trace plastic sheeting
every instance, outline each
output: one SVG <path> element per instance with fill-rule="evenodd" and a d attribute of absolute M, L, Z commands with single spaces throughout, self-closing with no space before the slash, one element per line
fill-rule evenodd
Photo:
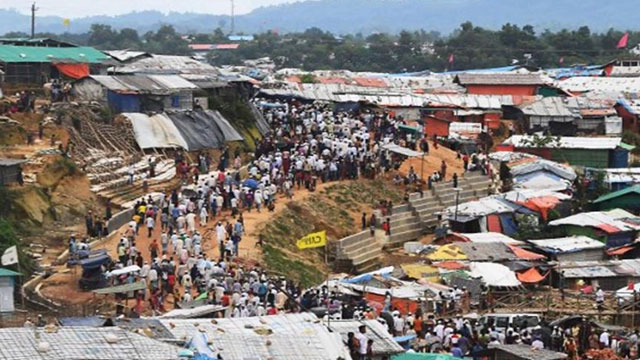
<path fill-rule="evenodd" d="M 164 114 L 157 114 L 150 117 L 148 115 L 140 113 L 124 113 L 123 115 L 129 119 L 133 126 L 136 141 L 141 149 L 160 148 L 175 148 L 180 147 L 185 149 L 189 149 L 186 141 L 169 117 Z"/>
<path fill-rule="evenodd" d="M 196 151 L 209 148 L 221 148 L 224 144 L 224 136 L 214 122 L 209 120 L 202 112 L 194 113 L 179 112 L 167 114 L 184 139 L 187 145 L 188 151 Z"/>
<path fill-rule="evenodd" d="M 509 287 L 520 286 L 521 282 L 517 278 L 514 272 L 507 267 L 501 264 L 493 263 L 475 262 L 470 264 L 470 272 L 473 277 L 481 278 L 484 283 L 488 286 L 497 287 Z"/>
<path fill-rule="evenodd" d="M 524 283 L 537 283 L 545 279 L 549 273 L 548 271 L 545 275 L 541 275 L 539 271 L 534 267 L 531 267 L 526 271 L 517 274 L 517 276 L 518 280 Z"/>
<path fill-rule="evenodd" d="M 76 79 L 80 79 L 89 76 L 90 72 L 89 65 L 85 63 L 71 64 L 59 63 L 55 65 L 59 72 L 71 78 Z"/>
<path fill-rule="evenodd" d="M 140 113 L 124 113 L 123 115 L 129 119 L 133 125 L 136 141 L 141 149 L 158 148 L 183 148 L 189 151 L 195 151 L 210 148 L 221 148 L 226 142 L 243 140 L 243 138 L 219 112 L 209 110 L 196 112 L 184 111 L 158 114 L 151 116 Z"/>

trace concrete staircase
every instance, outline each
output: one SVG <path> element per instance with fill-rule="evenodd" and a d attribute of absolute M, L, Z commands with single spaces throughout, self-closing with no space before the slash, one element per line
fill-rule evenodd
<path fill-rule="evenodd" d="M 391 236 L 386 236 L 383 232 L 384 240 L 384 248 L 393 248 L 400 247 L 405 242 L 415 240 L 419 238 L 423 235 L 423 226 L 421 223 L 420 219 L 410 204 L 404 204 L 402 205 L 394 206 L 391 216 L 382 217 L 379 211 L 376 211 L 376 215 L 379 220 L 379 227 L 381 228 L 383 222 L 388 218 L 390 219 Z"/>
<path fill-rule="evenodd" d="M 355 273 L 361 273 L 374 270 L 379 267 L 383 249 L 388 249 L 400 247 L 406 242 L 419 239 L 422 235 L 436 227 L 437 223 L 437 215 L 446 208 L 455 205 L 456 197 L 452 182 L 442 182 L 434 185 L 432 191 L 425 191 L 422 197 L 417 193 L 411 194 L 409 203 L 393 207 L 392 215 L 383 217 L 378 209 L 375 213 L 378 221 L 378 227 L 373 236 L 368 229 L 341 239 L 335 243 L 333 252 L 335 256 L 334 267 L 336 271 Z M 463 188 L 460 192 L 458 202 L 462 203 L 474 200 L 488 195 L 488 189 L 491 182 L 489 178 L 478 172 L 470 172 L 459 178 L 458 188 Z M 382 224 L 388 217 L 390 221 L 391 235 L 387 237 L 381 229 Z"/>
<path fill-rule="evenodd" d="M 410 199 L 410 204 L 418 216 L 422 224 L 425 231 L 436 227 L 438 214 L 450 206 L 455 206 L 456 200 L 456 192 L 453 186 L 453 181 L 434 184 L 431 191 L 426 191 L 422 197 L 417 193 L 411 194 Z M 468 172 L 464 177 L 460 177 L 458 183 L 458 188 L 462 189 L 459 194 L 458 203 L 462 203 L 474 200 L 488 195 L 488 191 L 491 180 L 486 176 L 479 172 Z"/>
<path fill-rule="evenodd" d="M 380 257 L 382 253 L 383 244 L 378 235 L 379 230 L 372 236 L 369 230 L 367 230 L 348 236 L 337 241 L 335 254 L 336 254 L 334 265 L 337 271 L 361 273 L 373 270 L 377 268 L 379 264 Z"/>

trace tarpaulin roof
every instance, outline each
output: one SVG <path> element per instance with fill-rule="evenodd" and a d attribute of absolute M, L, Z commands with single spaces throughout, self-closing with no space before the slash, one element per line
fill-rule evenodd
<path fill-rule="evenodd" d="M 225 142 L 244 140 L 243 138 L 219 112 L 211 110 L 204 111 L 183 111 L 157 114 L 150 117 L 141 113 L 123 113 L 132 123 L 137 143 L 142 149 L 153 148 L 172 148 L 181 147 L 190 151 L 194 151 L 209 148 L 221 148 Z"/>
<path fill-rule="evenodd" d="M 540 249 L 549 253 L 568 253 L 591 249 L 605 249 L 605 244 L 597 240 L 584 236 L 572 236 L 570 237 L 554 238 L 548 239 L 530 240 L 528 241 Z"/>
<path fill-rule="evenodd" d="M 511 245 L 507 245 L 511 250 L 519 259 L 528 260 L 540 260 L 545 259 L 545 256 L 531 251 L 529 251 L 519 247 Z"/>
<path fill-rule="evenodd" d="M 209 314 L 216 312 L 222 311 L 226 309 L 226 307 L 218 305 L 205 305 L 187 309 L 175 309 L 168 312 L 158 317 L 161 319 L 172 319 L 170 318 L 180 319 L 193 318 L 204 317 Z"/>
<path fill-rule="evenodd" d="M 490 243 L 497 242 L 516 245 L 519 244 L 523 244 L 523 242 L 512 238 L 508 236 L 501 233 L 493 232 L 484 232 L 482 233 L 454 233 L 454 235 L 464 238 L 473 243 Z"/>
<path fill-rule="evenodd" d="M 426 257 L 431 260 L 466 260 L 467 258 L 466 254 L 463 253 L 458 245 L 459 244 L 448 244 L 440 247 L 435 251 L 427 255 Z"/>
<path fill-rule="evenodd" d="M 624 246 L 617 248 L 608 250 L 607 253 L 607 255 L 622 255 L 634 249 L 636 247 L 632 245 L 626 245 L 628 246 Z"/>
<path fill-rule="evenodd" d="M 493 261 L 516 260 L 517 258 L 516 254 L 512 251 L 509 246 L 503 243 L 496 242 L 488 243 L 454 243 L 460 249 L 459 251 L 465 254 L 468 260 L 473 261 Z"/>
<path fill-rule="evenodd" d="M 490 73 L 492 74 L 484 73 L 461 73 L 456 76 L 456 82 L 462 85 L 542 85 L 548 82 L 540 74 L 530 73 Z"/>
<path fill-rule="evenodd" d="M 189 341 L 195 333 L 201 332 L 207 335 L 212 352 L 220 354 L 222 358 L 231 360 L 254 359 L 297 359 L 320 360 L 334 360 L 338 358 L 350 359 L 349 354 L 342 341 L 340 334 L 329 332 L 325 325 L 311 312 L 294 314 L 282 314 L 269 316 L 232 318 L 221 318 L 214 321 L 203 321 L 203 319 L 166 319 L 160 320 L 179 341 Z"/>
<path fill-rule="evenodd" d="M 558 272 L 562 271 L 564 277 L 569 278 L 583 278 L 587 279 L 591 278 L 610 277 L 640 277 L 640 259 L 624 259 L 622 260 L 583 261 L 572 261 L 560 262 L 555 269 Z"/>
<path fill-rule="evenodd" d="M 474 262 L 470 264 L 470 270 L 471 276 L 481 278 L 484 283 L 488 286 L 499 287 L 507 287 L 520 286 L 521 284 L 514 272 L 507 267 L 501 264 L 484 262 Z"/>
<path fill-rule="evenodd" d="M 622 145 L 622 138 L 618 137 L 559 137 L 559 141 L 553 141 L 546 145 L 539 148 L 554 148 L 577 149 L 614 149 Z M 529 135 L 514 135 L 504 141 L 503 144 L 508 145 L 512 145 L 520 148 L 537 147 L 536 145 L 532 145 L 534 142 L 534 137 Z"/>
<path fill-rule="evenodd" d="M 416 279 L 427 278 L 432 281 L 438 281 L 440 277 L 439 278 L 439 273 L 438 268 L 433 266 L 421 263 L 414 263 L 410 264 L 402 264 L 401 267 L 407 276 Z"/>
<path fill-rule="evenodd" d="M 99 51 L 91 47 L 53 47 L 31 46 L 0 45 L 0 62 L 9 63 L 24 63 L 28 62 L 45 63 L 55 62 L 70 63 L 101 63 L 110 59 L 110 57 Z"/>
<path fill-rule="evenodd" d="M 143 281 L 139 281 L 134 283 L 130 283 L 99 289 L 93 290 L 94 293 L 99 294 L 111 294 L 124 293 L 137 290 L 141 290 L 146 288 L 146 283 Z"/>
<path fill-rule="evenodd" d="M 525 115 L 533 116 L 556 117 L 566 117 L 573 118 L 571 117 L 579 118 L 580 116 L 579 112 L 572 111 L 566 104 L 561 97 L 546 97 L 531 104 L 519 107 Z"/>
<path fill-rule="evenodd" d="M 107 272 L 107 277 L 113 276 L 117 276 L 134 272 L 140 271 L 142 269 L 137 265 L 129 265 L 131 266 L 124 267 L 120 269 L 116 269 L 108 273 Z"/>
<path fill-rule="evenodd" d="M 394 144 L 390 143 L 392 144 L 387 144 L 382 146 L 383 149 L 402 155 L 409 157 L 416 157 L 424 155 L 424 153 L 423 152 L 419 152 Z"/>
<path fill-rule="evenodd" d="M 639 218 L 632 214 L 620 209 L 616 209 L 608 211 L 601 211 L 580 213 L 565 218 L 559 219 L 549 222 L 549 225 L 554 226 L 569 225 L 587 227 L 594 227 L 602 230 L 608 233 L 614 233 L 619 232 L 640 230 L 640 226 L 631 222 L 625 221 L 625 219 L 640 220 Z"/>
<path fill-rule="evenodd" d="M 461 263 L 457 261 L 443 261 L 434 263 L 433 262 L 433 266 L 436 267 L 448 270 L 455 270 L 466 269 L 467 267 L 466 265 Z"/>
<path fill-rule="evenodd" d="M 84 79 L 90 79 L 95 81 L 110 90 L 116 92 L 150 94 L 167 94 L 181 90 L 195 90 L 200 88 L 178 75 L 119 75 L 115 76 L 105 75 L 92 75 Z"/>
<path fill-rule="evenodd" d="M 517 273 L 516 275 L 519 281 L 523 282 L 524 283 L 537 283 L 545 279 L 549 273 L 548 271 L 545 275 L 541 275 L 539 271 L 534 267 L 532 267 L 527 270 L 521 273 Z"/>
<path fill-rule="evenodd" d="M 555 191 L 563 191 L 572 187 L 571 182 L 560 177 L 554 174 L 542 171 L 541 171 L 513 177 L 514 188 L 519 189 L 544 190 L 543 189 Z"/>
<path fill-rule="evenodd" d="M 0 360 L 34 360 L 38 359 L 55 360 L 84 359 L 117 360 L 171 360 L 178 359 L 181 348 L 116 327 L 61 326 L 54 331 L 47 331 L 41 327 L 41 331 L 35 331 L 31 328 L 6 328 L 0 329 L 0 342 L 2 346 L 0 353 Z M 38 344 L 45 342 L 50 346 L 47 351 L 39 351 Z"/>
<path fill-rule="evenodd" d="M 499 151 L 488 154 L 489 158 L 494 161 L 504 162 L 502 161 L 511 162 L 527 159 L 534 159 L 539 158 L 538 156 L 526 153 L 521 152 L 503 151 Z"/>
<path fill-rule="evenodd" d="M 577 176 L 574 169 L 569 166 L 545 159 L 537 158 L 520 161 L 509 165 L 511 174 L 515 177 L 535 172 L 544 171 L 550 172 L 567 180 L 573 181 Z"/>
<path fill-rule="evenodd" d="M 122 115 L 128 118 L 132 124 L 136 141 L 141 149 L 160 148 L 180 148 L 189 149 L 188 144 L 170 118 L 164 113 L 158 114 L 151 116 L 141 113 L 123 113 Z"/>

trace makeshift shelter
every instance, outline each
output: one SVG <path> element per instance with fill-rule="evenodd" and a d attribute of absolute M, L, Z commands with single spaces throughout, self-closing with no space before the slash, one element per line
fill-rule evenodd
<path fill-rule="evenodd" d="M 108 106 L 114 113 L 131 112 L 160 112 L 173 109 L 191 110 L 193 106 L 193 91 L 200 89 L 194 84 L 177 75 L 130 75 L 118 76 L 95 75 L 85 77 L 73 83 L 72 94 L 76 99 L 83 101 L 96 101 Z"/>
<path fill-rule="evenodd" d="M 124 359 L 131 360 L 177 360 L 181 348 L 152 339 L 142 335 L 114 327 L 63 326 L 50 328 L 6 328 L 0 329 L 0 342 L 3 346 L 0 350 L 0 360 L 23 360 L 44 359 L 58 360 L 81 359 L 118 360 Z"/>
<path fill-rule="evenodd" d="M 540 158 L 528 158 L 506 164 L 509 168 L 514 188 L 563 191 L 570 188 L 577 175 L 571 167 L 566 165 Z"/>
<path fill-rule="evenodd" d="M 344 343 L 347 342 L 349 332 L 357 333 L 360 326 L 364 325 L 366 328 L 366 336 L 368 340 L 373 340 L 372 349 L 374 359 L 378 359 L 387 358 L 392 355 L 403 353 L 404 349 L 396 342 L 389 332 L 386 325 L 381 324 L 378 320 L 341 320 L 333 321 L 324 323 L 331 331 L 339 333 Z"/>
<path fill-rule="evenodd" d="M 461 233 L 451 232 L 446 235 L 441 241 L 448 242 L 460 242 L 483 243 L 502 243 L 512 245 L 521 245 L 525 243 L 514 239 L 508 236 L 501 233 L 494 232 L 474 233 Z"/>
<path fill-rule="evenodd" d="M 82 268 L 82 276 L 79 282 L 80 288 L 84 290 L 91 290 L 101 288 L 106 285 L 106 279 L 101 266 L 108 264 L 112 259 L 106 253 L 101 253 L 96 256 L 84 259 L 79 262 Z"/>
<path fill-rule="evenodd" d="M 257 317 L 233 318 L 224 318 L 213 321 L 203 321 L 199 319 L 160 319 L 161 323 L 169 330 L 177 341 L 183 343 L 189 342 L 194 335 L 202 333 L 206 335 L 213 353 L 219 354 L 226 360 L 263 359 L 271 358 L 278 359 L 293 359 L 334 360 L 338 358 L 351 359 L 339 333 L 330 333 L 313 313 L 299 313 Z"/>
<path fill-rule="evenodd" d="M 194 151 L 211 148 L 222 148 L 226 142 L 242 141 L 243 137 L 233 127 L 219 112 L 212 110 L 204 111 L 182 111 L 158 114 L 151 116 L 140 113 L 127 113 L 121 114 L 132 123 L 136 141 L 141 149 L 162 148 L 182 148 L 189 151 Z"/>
<path fill-rule="evenodd" d="M 169 311 L 161 315 L 157 318 L 164 319 L 171 319 L 173 318 L 178 319 L 201 318 L 208 318 L 219 312 L 223 311 L 228 308 L 223 306 L 217 305 L 205 305 L 187 309 L 176 309 Z"/>
<path fill-rule="evenodd" d="M 524 74 L 520 73 L 460 73 L 454 78 L 454 82 L 465 87 L 469 94 L 502 95 L 508 95 L 531 96 L 537 94 L 538 89 L 549 81 L 545 80 L 540 74 L 528 73 Z"/>
<path fill-rule="evenodd" d="M 548 272 L 543 275 L 534 267 L 532 267 L 527 270 L 523 272 L 515 274 L 517 278 L 520 282 L 530 284 L 538 283 L 545 279 L 546 277 L 549 273 Z"/>
<path fill-rule="evenodd" d="M 621 190 L 615 191 L 601 196 L 592 202 L 598 210 L 607 210 L 619 208 L 636 212 L 640 211 L 640 185 L 636 185 L 634 186 L 628 187 Z"/>
<path fill-rule="evenodd" d="M 553 131 L 553 126 L 551 133 L 555 135 L 571 135 L 571 131 L 565 130 L 566 125 L 570 128 L 574 126 L 573 122 L 580 118 L 580 114 L 573 111 L 566 104 L 561 97 L 545 97 L 535 102 L 524 105 L 519 108 L 529 129 L 534 130 L 541 130 L 548 129 L 551 123 L 556 123 L 562 127 L 562 131 L 558 134 Z M 573 134 L 576 134 L 574 129 Z"/>
<path fill-rule="evenodd" d="M 4 83 L 9 84 L 35 84 L 40 85 L 63 76 L 74 79 L 80 78 L 93 73 L 99 73 L 100 69 L 109 63 L 110 59 L 107 55 L 93 48 L 72 46 L 68 47 L 62 47 L 13 45 L 0 45 L 0 70 L 4 71 Z"/>
<path fill-rule="evenodd" d="M 500 264 L 487 262 L 472 262 L 470 265 L 470 275 L 475 278 L 480 278 L 485 285 L 489 287 L 516 287 L 521 285 L 521 283 L 517 278 L 514 272 L 505 266 Z"/>
<path fill-rule="evenodd" d="M 26 160 L 18 159 L 12 159 L 0 158 L 0 185 L 8 185 L 12 184 L 17 183 L 22 175 L 22 170 L 21 165 L 26 162 Z"/>
<path fill-rule="evenodd" d="M 521 205 L 540 214 L 540 215 L 545 221 L 548 217 L 548 212 L 552 209 L 556 208 L 562 201 L 569 200 L 573 197 L 563 193 L 547 189 L 537 190 L 539 189 L 523 189 L 521 190 L 515 190 L 503 194 L 504 198 L 514 204 Z"/>
<path fill-rule="evenodd" d="M 15 310 L 14 305 L 14 295 L 16 283 L 15 280 L 18 277 L 22 276 L 22 274 L 13 271 L 5 268 L 0 268 L 0 313 L 7 312 L 12 312 Z"/>
<path fill-rule="evenodd" d="M 623 168 L 628 166 L 629 162 L 629 153 L 635 147 L 624 143 L 620 137 L 566 137 L 553 138 L 546 143 L 538 141 L 535 137 L 526 135 L 514 135 L 503 142 L 501 148 L 508 148 L 537 155 L 547 159 L 559 162 L 566 162 L 572 165 L 578 165 L 597 168 Z"/>
<path fill-rule="evenodd" d="M 549 225 L 559 227 L 565 231 L 568 235 L 584 235 L 591 238 L 600 240 L 606 244 L 607 248 L 622 246 L 634 240 L 640 227 L 640 218 L 623 210 L 617 209 L 606 211 L 581 213 L 549 222 Z"/>
<path fill-rule="evenodd" d="M 613 291 L 627 285 L 631 282 L 634 283 L 640 281 L 640 259 L 625 259 L 623 260 L 581 261 L 575 261 L 561 262 L 553 269 L 556 280 L 560 275 L 566 280 L 566 287 L 576 287 L 578 281 L 582 280 L 587 285 L 598 286 L 605 291 Z"/>
<path fill-rule="evenodd" d="M 553 261 L 573 261 L 600 260 L 604 258 L 605 245 L 600 241 L 581 235 L 568 237 L 547 239 L 529 240 L 528 242 L 532 244 L 540 251 L 548 255 Z"/>

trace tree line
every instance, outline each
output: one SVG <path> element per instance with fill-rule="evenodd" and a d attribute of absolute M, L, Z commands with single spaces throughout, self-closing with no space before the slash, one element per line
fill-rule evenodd
<path fill-rule="evenodd" d="M 355 71 L 403 72 L 456 70 L 502 66 L 516 64 L 546 67 L 564 67 L 579 64 L 601 64 L 617 58 L 630 58 L 629 49 L 640 41 L 640 31 L 629 31 L 629 46 L 625 49 L 617 49 L 616 45 L 625 32 L 611 29 L 603 33 L 592 32 L 587 25 L 573 30 L 566 29 L 555 32 L 547 30 L 537 33 L 531 25 L 520 26 L 508 23 L 499 30 L 486 29 L 466 22 L 446 37 L 437 32 L 417 31 L 403 31 L 397 34 L 377 33 L 366 36 L 362 34 L 338 36 L 317 28 L 311 28 L 301 33 L 279 34 L 271 31 L 254 35 L 254 41 L 242 42 L 237 50 L 217 50 L 208 54 L 207 59 L 214 65 L 236 65 L 247 59 L 269 57 L 282 67 L 295 67 L 311 70 L 345 69 Z M 89 32 L 81 34 L 38 34 L 38 36 L 54 38 L 104 50 L 122 49 L 141 50 L 155 53 L 183 55 L 190 54 L 189 43 L 210 43 L 221 44 L 230 42 L 222 29 L 216 29 L 213 33 L 180 34 L 169 24 L 141 35 L 134 29 L 115 29 L 108 25 L 94 24 Z M 27 36 L 20 33 L 9 33 L 4 37 Z"/>

